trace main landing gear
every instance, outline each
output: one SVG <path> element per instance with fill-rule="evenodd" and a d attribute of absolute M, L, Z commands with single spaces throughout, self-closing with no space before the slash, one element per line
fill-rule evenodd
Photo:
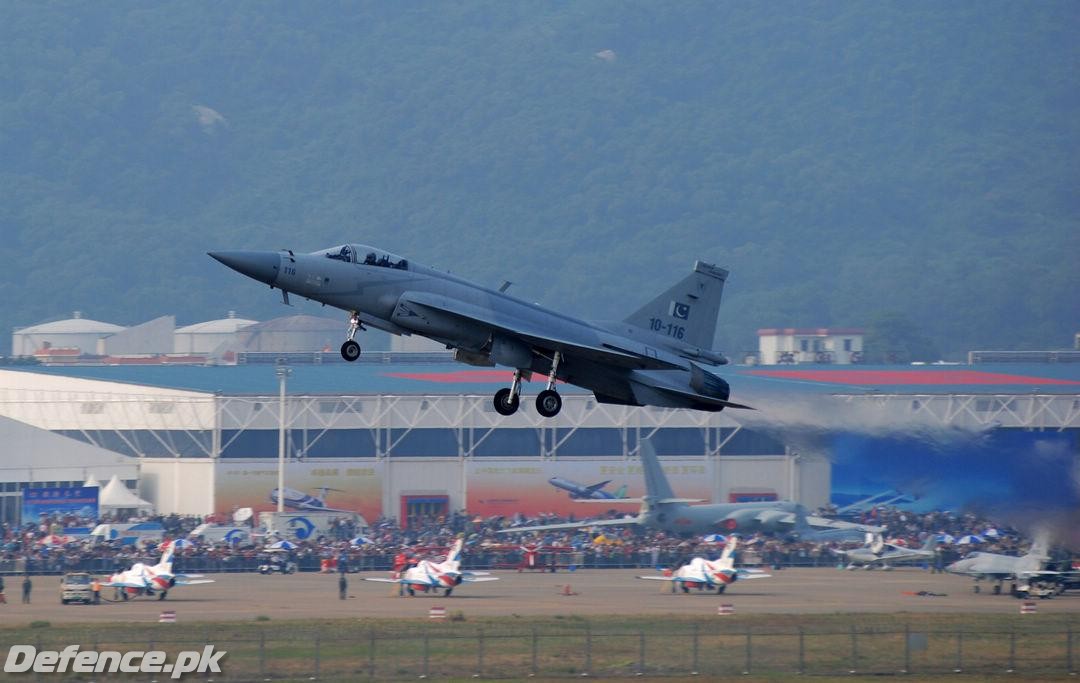
<path fill-rule="evenodd" d="M 545 417 L 553 417 L 561 411 L 562 403 L 561 397 L 554 388 L 559 365 L 562 359 L 560 352 L 555 351 L 546 389 L 540 392 L 536 399 L 536 408 L 538 413 Z M 499 390 L 494 397 L 494 408 L 500 414 L 506 416 L 513 415 L 518 409 L 520 405 L 520 394 L 522 378 L 522 370 L 515 370 L 511 387 Z"/>
<path fill-rule="evenodd" d="M 358 330 L 364 330 L 357 313 L 353 312 L 350 316 L 347 334 L 347 339 L 342 345 L 340 351 L 343 359 L 349 362 L 355 361 L 361 356 L 361 346 L 353 339 Z"/>

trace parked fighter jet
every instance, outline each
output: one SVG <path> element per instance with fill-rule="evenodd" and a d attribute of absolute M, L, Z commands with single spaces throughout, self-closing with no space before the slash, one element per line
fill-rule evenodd
<path fill-rule="evenodd" d="M 366 581 L 403 584 L 410 596 L 415 596 L 416 591 L 427 592 L 437 592 L 440 588 L 444 589 L 444 596 L 450 596 L 455 587 L 463 583 L 483 582 L 499 580 L 485 572 L 460 571 L 460 557 L 463 545 L 463 539 L 459 538 L 452 546 L 445 561 L 438 563 L 422 559 L 417 565 L 406 570 L 397 578 L 387 578 L 365 577 Z"/>
<path fill-rule="evenodd" d="M 846 557 L 849 562 L 848 569 L 853 569 L 861 565 L 864 569 L 872 569 L 876 566 L 880 566 L 886 570 L 891 569 L 890 563 L 894 563 L 905 560 L 922 559 L 929 561 L 934 558 L 934 547 L 937 541 L 934 535 L 928 536 L 921 548 L 909 548 L 899 545 L 885 542 L 880 534 L 867 533 L 867 543 L 862 547 L 849 550 L 832 550 L 836 554 Z"/>
<path fill-rule="evenodd" d="M 290 292 L 349 312 L 349 323 L 341 354 L 348 361 L 355 361 L 362 351 L 353 336 L 366 325 L 401 335 L 419 334 L 455 349 L 457 361 L 484 366 L 502 365 L 515 369 L 511 385 L 497 392 L 493 402 L 498 413 L 511 416 L 519 407 L 521 386 L 535 372 L 547 375 L 547 387 L 537 395 L 536 407 L 541 416 L 552 417 L 561 412 L 562 400 L 555 388 L 557 379 L 592 390 L 598 402 L 636 406 L 649 405 L 710 411 L 749 407 L 729 401 L 729 383 L 702 366 L 727 364 L 726 357 L 712 349 L 721 294 L 729 271 L 697 261 L 692 273 L 621 322 L 588 322 L 569 317 L 506 294 L 505 288 L 495 291 L 368 246 L 350 244 L 306 254 L 283 251 L 217 251 L 208 254 L 236 271 L 281 290 L 286 304 Z"/>
<path fill-rule="evenodd" d="M 802 506 L 786 501 L 692 505 L 702 501 L 675 497 L 650 440 L 644 438 L 640 443 L 640 455 L 645 478 L 646 494 L 643 498 L 626 498 L 617 502 L 641 502 L 640 512 L 636 517 L 575 522 L 504 529 L 497 533 L 510 533 L 556 529 L 568 529 L 598 526 L 617 526 L 640 525 L 650 529 L 657 529 L 687 537 L 717 532 L 748 531 L 772 531 L 795 522 L 795 514 Z M 611 503 L 615 501 L 584 499 L 581 503 Z"/>
<path fill-rule="evenodd" d="M 679 587 L 685 593 L 689 593 L 690 589 L 707 590 L 715 589 L 718 594 L 724 593 L 728 585 L 742 579 L 750 579 L 767 578 L 772 576 L 762 571 L 734 567 L 734 553 L 737 543 L 736 536 L 729 536 L 726 546 L 720 558 L 714 561 L 710 561 L 702 557 L 694 557 L 690 563 L 678 568 L 668 576 L 638 576 L 639 579 L 667 581 L 672 583 L 672 593 Z"/>
<path fill-rule="evenodd" d="M 548 482 L 553 486 L 568 492 L 571 499 L 617 500 L 626 498 L 627 487 L 625 484 L 612 493 L 602 489 L 611 481 L 607 480 L 595 484 L 587 485 L 558 477 L 551 477 Z"/>
<path fill-rule="evenodd" d="M 160 562 L 153 566 L 142 563 L 135 563 L 129 570 L 112 575 L 107 582 L 102 582 L 102 586 L 123 587 L 121 595 L 124 600 L 141 595 L 153 596 L 156 592 L 159 600 L 164 600 L 169 590 L 174 586 L 213 583 L 211 579 L 202 579 L 203 575 L 193 574 L 174 574 L 172 570 L 174 547 L 174 542 L 163 543 L 164 551 Z"/>
<path fill-rule="evenodd" d="M 985 580 L 997 581 L 992 590 L 994 594 L 1001 594 L 1003 582 L 1009 579 L 1012 583 L 1010 593 L 1022 597 L 1030 595 L 1033 590 L 1032 584 L 1038 584 L 1040 578 L 1049 581 L 1057 576 L 1059 572 L 1042 570 L 1049 558 L 1047 538 L 1037 538 L 1027 554 L 1018 557 L 986 552 L 971 552 L 963 558 L 947 566 L 945 571 L 972 576 L 975 581 L 974 592 L 980 592 L 980 581 Z M 1047 596 L 1053 592 L 1039 590 L 1040 595 Z"/>

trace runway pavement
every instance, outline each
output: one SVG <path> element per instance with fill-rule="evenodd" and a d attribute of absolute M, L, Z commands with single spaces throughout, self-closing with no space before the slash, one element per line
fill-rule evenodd
<path fill-rule="evenodd" d="M 98 606 L 60 605 L 58 576 L 34 577 L 33 603 L 20 605 L 17 579 L 9 580 L 8 604 L 0 606 L 0 625 L 23 625 L 37 619 L 57 624 L 76 622 L 155 622 L 163 609 L 175 611 L 178 622 L 247 620 L 266 615 L 275 622 L 289 619 L 399 617 L 424 618 L 432 605 L 474 616 L 694 614 L 715 616 L 719 603 L 733 604 L 738 614 L 828 613 L 843 612 L 877 613 L 881 612 L 1017 614 L 1022 601 L 1006 595 L 973 592 L 970 578 L 935 574 L 917 569 L 878 570 L 788 569 L 774 572 L 773 578 L 736 582 L 723 594 L 697 592 L 672 594 L 667 583 L 638 580 L 636 575 L 654 573 L 649 570 L 586 570 L 552 573 L 504 571 L 494 573 L 501 581 L 459 586 L 451 597 L 425 595 L 397 597 L 397 585 L 363 581 L 362 577 L 386 574 L 348 574 L 348 600 L 338 599 L 338 575 L 310 574 L 281 575 L 233 574 L 209 575 L 216 583 L 174 588 L 165 601 L 143 597 L 127 602 L 106 602 Z M 1074 593 L 1036 602 L 1040 613 L 1080 613 L 1080 594 Z M 105 589 L 104 595 L 111 598 L 113 590 Z"/>

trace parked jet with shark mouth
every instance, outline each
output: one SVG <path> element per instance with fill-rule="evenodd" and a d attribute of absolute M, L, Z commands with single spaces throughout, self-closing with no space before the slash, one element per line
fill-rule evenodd
<path fill-rule="evenodd" d="M 548 480 L 552 486 L 569 492 L 569 498 L 576 499 L 617 500 L 626 499 L 627 485 L 623 485 L 613 492 L 604 491 L 603 488 L 612 480 L 606 480 L 595 484 L 587 485 L 558 477 L 553 477 Z"/>
<path fill-rule="evenodd" d="M 355 361 L 362 351 L 353 336 L 366 325 L 396 334 L 424 336 L 456 350 L 455 359 L 472 365 L 509 367 L 515 371 L 510 386 L 495 393 L 494 408 L 504 416 L 518 411 L 522 382 L 536 372 L 547 376 L 547 386 L 536 398 L 536 411 L 546 418 L 559 414 L 563 402 L 555 387 L 557 379 L 591 390 L 598 402 L 636 406 L 649 405 L 710 411 L 749 407 L 729 401 L 729 383 L 703 367 L 727 364 L 727 358 L 712 349 L 721 295 L 729 271 L 698 261 L 690 274 L 621 322 L 586 322 L 506 294 L 507 284 L 496 291 L 366 245 L 348 244 L 306 254 L 287 251 L 209 251 L 209 255 L 234 270 L 282 291 L 285 304 L 290 292 L 349 312 L 349 324 L 341 352 L 346 361 Z"/>
<path fill-rule="evenodd" d="M 706 504 L 694 505 L 701 500 L 676 498 L 650 439 L 642 439 L 640 443 L 640 456 L 645 478 L 646 495 L 642 498 L 626 498 L 618 501 L 589 499 L 581 499 L 580 503 L 604 504 L 629 502 L 641 504 L 639 515 L 635 517 L 574 522 L 503 529 L 497 533 L 510 533 L 591 527 L 639 525 L 646 528 L 664 531 L 686 537 L 719 532 L 776 531 L 796 523 L 796 513 L 803 509 L 796 503 L 785 501 Z"/>
<path fill-rule="evenodd" d="M 141 595 L 151 596 L 156 593 L 159 600 L 165 600 L 169 590 L 175 586 L 180 586 L 213 583 L 212 579 L 204 579 L 202 574 L 175 574 L 172 569 L 174 550 L 174 541 L 163 544 L 163 556 L 157 565 L 150 565 L 135 562 L 129 570 L 112 575 L 108 581 L 100 585 L 104 586 L 121 587 L 125 590 L 120 594 L 124 600 Z"/>
<path fill-rule="evenodd" d="M 734 553 L 738 539 L 733 535 L 728 538 L 724 551 L 720 558 L 714 561 L 710 561 L 702 557 L 695 557 L 687 564 L 677 569 L 668 576 L 638 576 L 639 579 L 664 581 L 672 582 L 672 593 L 676 592 L 676 587 L 688 594 L 693 587 L 699 590 L 710 590 L 715 589 L 718 594 L 724 593 L 728 585 L 742 579 L 750 579 L 767 578 L 771 575 L 759 570 L 734 568 Z"/>
<path fill-rule="evenodd" d="M 499 580 L 485 572 L 460 571 L 460 558 L 464 540 L 460 538 L 452 546 L 445 561 L 436 563 L 428 560 L 421 560 L 417 565 L 406 570 L 397 578 L 387 578 L 365 577 L 366 581 L 403 584 L 409 595 L 414 596 L 417 591 L 435 593 L 440 589 L 444 589 L 443 596 L 450 596 L 455 587 L 464 583 L 485 582 Z"/>

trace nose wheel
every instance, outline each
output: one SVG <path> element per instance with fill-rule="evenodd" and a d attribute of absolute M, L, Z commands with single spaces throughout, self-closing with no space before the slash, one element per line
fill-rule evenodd
<path fill-rule="evenodd" d="M 347 333 L 347 340 L 342 344 L 340 352 L 344 360 L 351 362 L 355 361 L 361 356 L 361 347 L 354 339 L 356 332 L 364 329 L 358 316 L 355 312 L 350 315 Z"/>

